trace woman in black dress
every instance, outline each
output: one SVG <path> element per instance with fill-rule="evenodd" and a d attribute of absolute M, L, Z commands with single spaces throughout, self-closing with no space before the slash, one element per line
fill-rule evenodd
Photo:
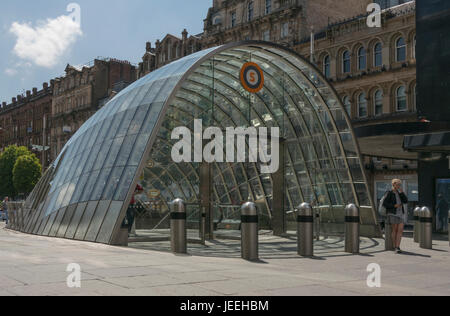
<path fill-rule="evenodd" d="M 404 229 L 404 225 L 406 224 L 408 212 L 404 205 L 408 203 L 408 199 L 402 188 L 402 181 L 398 179 L 394 179 L 392 182 L 392 190 L 388 192 L 388 193 L 384 201 L 384 207 L 386 208 L 387 218 L 387 223 L 391 224 L 392 228 L 392 239 L 394 244 L 394 248 L 397 253 L 401 253 L 400 247 Z"/>

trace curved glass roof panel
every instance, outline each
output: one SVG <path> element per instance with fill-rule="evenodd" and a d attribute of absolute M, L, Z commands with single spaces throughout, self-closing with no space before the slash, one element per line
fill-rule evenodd
<path fill-rule="evenodd" d="M 181 197 L 190 203 L 199 203 L 201 193 L 199 163 L 174 163 L 171 158 L 171 149 L 175 142 L 170 136 L 175 127 L 186 127 L 194 132 L 194 120 L 201 119 L 205 128 L 214 126 L 225 132 L 227 128 L 248 127 L 279 127 L 282 146 L 282 174 L 284 182 L 285 211 L 293 210 L 303 201 L 321 209 L 326 220 L 342 223 L 344 205 L 354 203 L 362 208 L 362 225 L 376 227 L 376 217 L 362 167 L 358 149 L 348 117 L 334 90 L 314 67 L 294 53 L 276 45 L 258 42 L 244 42 L 213 48 L 190 55 L 155 71 L 126 88 L 88 120 L 68 142 L 49 170 L 36 187 L 26 204 L 29 209 L 26 232 L 48 235 L 53 233 L 65 238 L 114 243 L 136 184 L 140 179 L 146 190 L 156 190 L 161 193 L 162 201 L 166 208 L 171 200 Z M 211 189 L 213 205 L 237 205 L 250 199 L 256 202 L 263 217 L 270 223 L 273 214 L 275 175 L 262 173 L 258 163 L 227 163 L 215 162 L 211 164 L 213 185 Z M 262 90 L 257 93 L 249 93 L 240 82 L 240 70 L 247 61 L 258 64 L 263 71 L 265 80 Z M 234 155 L 245 149 L 249 152 L 251 144 L 247 139 L 243 147 L 234 146 Z"/>

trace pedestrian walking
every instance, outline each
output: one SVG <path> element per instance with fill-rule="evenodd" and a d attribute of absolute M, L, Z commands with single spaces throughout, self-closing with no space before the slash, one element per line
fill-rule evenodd
<path fill-rule="evenodd" d="M 7 198 L 6 196 L 2 204 L 4 214 L 5 222 L 6 220 L 6 224 L 7 226 L 9 222 L 8 213 L 8 206 L 7 204 L 9 200 L 8 196 Z"/>
<path fill-rule="evenodd" d="M 142 186 L 138 184 L 137 185 L 133 194 L 132 197 L 130 204 L 127 210 L 126 216 L 122 224 L 122 228 L 128 228 L 128 232 L 131 233 L 131 232 L 135 219 L 136 212 L 135 207 L 136 204 L 135 195 L 141 194 L 144 190 Z"/>
<path fill-rule="evenodd" d="M 437 211 L 437 215 L 439 223 L 438 224 L 438 230 L 445 232 L 447 231 L 448 220 L 448 216 L 450 209 L 449 204 L 444 197 L 443 193 L 440 193 L 438 196 Z"/>
<path fill-rule="evenodd" d="M 400 247 L 403 235 L 404 229 L 404 225 L 406 224 L 408 215 L 407 208 L 408 199 L 406 195 L 402 189 L 402 181 L 398 179 L 394 179 L 392 182 L 392 190 L 388 192 L 385 199 L 383 204 L 386 209 L 387 219 L 387 223 L 391 224 L 392 228 L 392 238 L 394 249 L 398 254 L 402 252 Z"/>

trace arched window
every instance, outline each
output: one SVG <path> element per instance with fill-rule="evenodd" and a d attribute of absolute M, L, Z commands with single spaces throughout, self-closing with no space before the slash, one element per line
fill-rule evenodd
<path fill-rule="evenodd" d="M 377 90 L 374 94 L 374 109 L 375 115 L 377 115 L 378 116 L 383 114 L 383 93 L 381 90 Z"/>
<path fill-rule="evenodd" d="M 272 0 L 266 0 L 265 3 L 265 13 L 266 15 L 271 13 L 272 11 Z"/>
<path fill-rule="evenodd" d="M 351 105 L 350 98 L 347 96 L 346 96 L 343 98 L 343 102 L 345 109 L 349 116 L 351 116 Z"/>
<path fill-rule="evenodd" d="M 400 37 L 396 42 L 396 60 L 397 62 L 401 62 L 406 61 L 406 43 L 403 37 Z"/>
<path fill-rule="evenodd" d="M 407 103 L 406 88 L 403 86 L 401 86 L 397 88 L 396 95 L 396 101 L 397 111 L 401 112 L 402 111 L 407 111 Z"/>
<path fill-rule="evenodd" d="M 367 62 L 366 53 L 366 49 L 363 47 L 361 47 L 358 51 L 358 70 L 365 70 L 366 68 Z"/>
<path fill-rule="evenodd" d="M 350 73 L 351 69 L 351 58 L 350 53 L 349 51 L 345 51 L 343 54 L 343 73 Z"/>
<path fill-rule="evenodd" d="M 254 5 L 253 1 L 250 1 L 248 5 L 248 21 L 251 21 L 253 19 L 254 9 Z"/>
<path fill-rule="evenodd" d="M 326 78 L 329 78 L 330 76 L 330 69 L 331 71 L 330 62 L 330 56 L 328 55 L 324 57 L 323 64 L 323 72 Z"/>
<path fill-rule="evenodd" d="M 179 44 L 177 43 L 175 46 L 175 57 L 176 59 L 180 58 Z"/>
<path fill-rule="evenodd" d="M 365 93 L 361 93 L 358 97 L 358 117 L 360 118 L 364 118 L 368 116 L 368 112 L 366 95 Z"/>
<path fill-rule="evenodd" d="M 170 39 L 167 43 L 167 61 L 170 61 L 172 57 L 172 45 Z"/>
<path fill-rule="evenodd" d="M 374 47 L 374 66 L 377 67 L 381 67 L 383 62 L 382 53 L 382 45 L 381 43 L 377 43 Z"/>

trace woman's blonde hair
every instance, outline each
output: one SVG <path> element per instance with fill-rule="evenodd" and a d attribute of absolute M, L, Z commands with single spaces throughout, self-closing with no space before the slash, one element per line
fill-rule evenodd
<path fill-rule="evenodd" d="M 395 184 L 402 184 L 402 181 L 399 179 L 393 179 L 392 182 L 392 186 L 393 188 Z"/>

